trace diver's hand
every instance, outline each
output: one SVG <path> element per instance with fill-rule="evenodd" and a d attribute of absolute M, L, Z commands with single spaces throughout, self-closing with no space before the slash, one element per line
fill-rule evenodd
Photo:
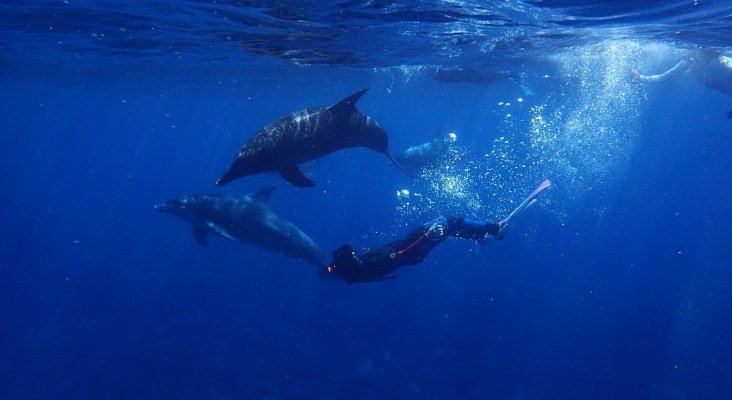
<path fill-rule="evenodd" d="M 493 234 L 487 234 L 486 238 L 489 238 L 497 240 L 503 240 L 508 229 L 508 223 L 505 221 L 501 221 L 497 224 L 497 232 Z"/>
<path fill-rule="evenodd" d="M 632 82 L 639 82 L 641 81 L 641 77 L 640 70 L 637 68 L 632 68 L 630 72 L 630 78 Z"/>
<path fill-rule="evenodd" d="M 498 233 L 501 234 L 506 233 L 504 232 L 508 230 L 508 222 L 505 220 L 503 220 L 498 223 Z"/>
<path fill-rule="evenodd" d="M 437 240 L 438 239 L 444 235 L 444 227 L 441 225 L 436 223 L 431 226 L 430 227 L 426 233 L 426 235 L 429 239 L 433 240 Z"/>

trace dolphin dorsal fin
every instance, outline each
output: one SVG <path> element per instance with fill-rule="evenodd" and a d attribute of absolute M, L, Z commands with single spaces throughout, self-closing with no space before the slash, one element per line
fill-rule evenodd
<path fill-rule="evenodd" d="M 272 192 L 276 190 L 276 186 L 266 186 L 249 195 L 252 199 L 258 202 L 264 203 L 268 203 Z"/>
<path fill-rule="evenodd" d="M 350 114 L 355 110 L 355 106 L 357 102 L 370 88 L 365 88 L 347 97 L 330 107 L 329 108 L 330 111 L 336 114 Z"/>

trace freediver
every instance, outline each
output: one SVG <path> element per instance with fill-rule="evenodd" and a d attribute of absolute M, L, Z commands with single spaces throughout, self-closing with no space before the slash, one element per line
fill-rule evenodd
<path fill-rule="evenodd" d="M 632 79 L 640 82 L 657 83 L 667 81 L 688 72 L 692 75 L 699 84 L 705 87 L 719 91 L 732 97 L 732 57 L 724 54 L 719 50 L 713 49 L 695 50 L 691 55 L 680 60 L 671 68 L 659 74 L 647 75 L 641 74 L 638 68 L 634 68 L 631 72 Z M 727 117 L 732 119 L 732 109 L 727 113 Z"/>
<path fill-rule="evenodd" d="M 399 267 L 418 264 L 425 260 L 431 250 L 448 237 L 455 237 L 473 240 L 484 245 L 488 239 L 502 240 L 507 229 L 513 218 L 518 215 L 535 202 L 537 197 L 542 191 L 550 186 L 549 180 L 545 180 L 507 217 L 497 223 L 489 223 L 461 217 L 440 217 L 419 227 L 403 238 L 389 243 L 378 248 L 370 250 L 359 256 L 350 244 L 346 244 L 333 251 L 333 260 L 321 272 L 321 277 L 328 278 L 340 279 L 349 284 L 365 282 L 375 282 L 396 278 L 392 273 Z"/>

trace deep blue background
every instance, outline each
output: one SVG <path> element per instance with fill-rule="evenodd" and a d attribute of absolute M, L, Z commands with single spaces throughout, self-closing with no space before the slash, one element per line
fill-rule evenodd
<path fill-rule="evenodd" d="M 547 205 L 531 209 L 504 241 L 482 248 L 453 239 L 435 250 L 423 265 L 398 271 L 398 280 L 355 286 L 319 280 L 310 265 L 249 246 L 213 239 L 208 250 L 195 245 L 188 226 L 153 211 L 152 204 L 188 192 L 250 193 L 264 184 L 278 184 L 272 207 L 304 229 L 327 251 L 349 241 L 360 247 L 374 246 L 407 231 L 396 211 L 394 191 L 410 183 L 380 155 L 359 148 L 338 153 L 305 167 L 319 185 L 307 191 L 290 187 L 274 174 L 243 178 L 220 190 L 212 185 L 247 136 L 272 119 L 299 107 L 329 104 L 362 87 L 372 87 L 358 106 L 389 130 L 394 150 L 422 141 L 440 125 L 456 130 L 469 146 L 488 147 L 503 123 L 495 104 L 522 95 L 513 81 L 488 85 L 442 85 L 423 76 L 410 80 L 396 72 L 291 67 L 290 74 L 268 75 L 265 67 L 239 82 L 151 77 L 117 79 L 67 78 L 60 71 L 47 71 L 36 79 L 3 79 L 0 89 L 0 159 L 2 183 L 0 263 L 0 397 L 8 399 L 326 398 L 601 399 L 703 399 L 732 397 L 730 247 L 732 125 L 725 117 L 731 99 L 688 82 L 651 89 L 643 105 L 641 125 L 622 171 L 602 183 L 606 188 L 563 199 L 560 179 L 542 199 Z M 545 101 L 540 91 L 526 103 Z"/>

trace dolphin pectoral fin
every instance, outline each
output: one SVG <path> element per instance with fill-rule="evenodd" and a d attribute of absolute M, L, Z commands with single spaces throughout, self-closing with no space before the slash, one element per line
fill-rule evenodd
<path fill-rule="evenodd" d="M 194 226 L 193 229 L 193 234 L 196 241 L 198 243 L 202 246 L 206 248 L 208 247 L 207 236 L 208 232 L 207 228 Z"/>
<path fill-rule="evenodd" d="M 237 239 L 228 233 L 225 229 L 218 225 L 217 225 L 210 221 L 207 221 L 207 226 L 215 232 L 223 237 L 236 241 Z"/>
<path fill-rule="evenodd" d="M 315 186 L 315 183 L 304 175 L 300 169 L 295 165 L 291 165 L 279 169 L 278 173 L 279 172 L 286 181 L 297 187 L 302 187 L 302 188 Z"/>
<path fill-rule="evenodd" d="M 356 102 L 364 95 L 369 88 L 365 88 L 347 97 L 330 107 L 329 106 L 329 110 L 335 114 L 348 114 L 352 113 L 355 109 Z"/>
<path fill-rule="evenodd" d="M 391 162 L 404 173 L 408 176 L 408 177 L 413 178 L 412 174 L 410 173 L 399 164 L 394 157 L 390 150 L 387 149 L 384 153 Z"/>

